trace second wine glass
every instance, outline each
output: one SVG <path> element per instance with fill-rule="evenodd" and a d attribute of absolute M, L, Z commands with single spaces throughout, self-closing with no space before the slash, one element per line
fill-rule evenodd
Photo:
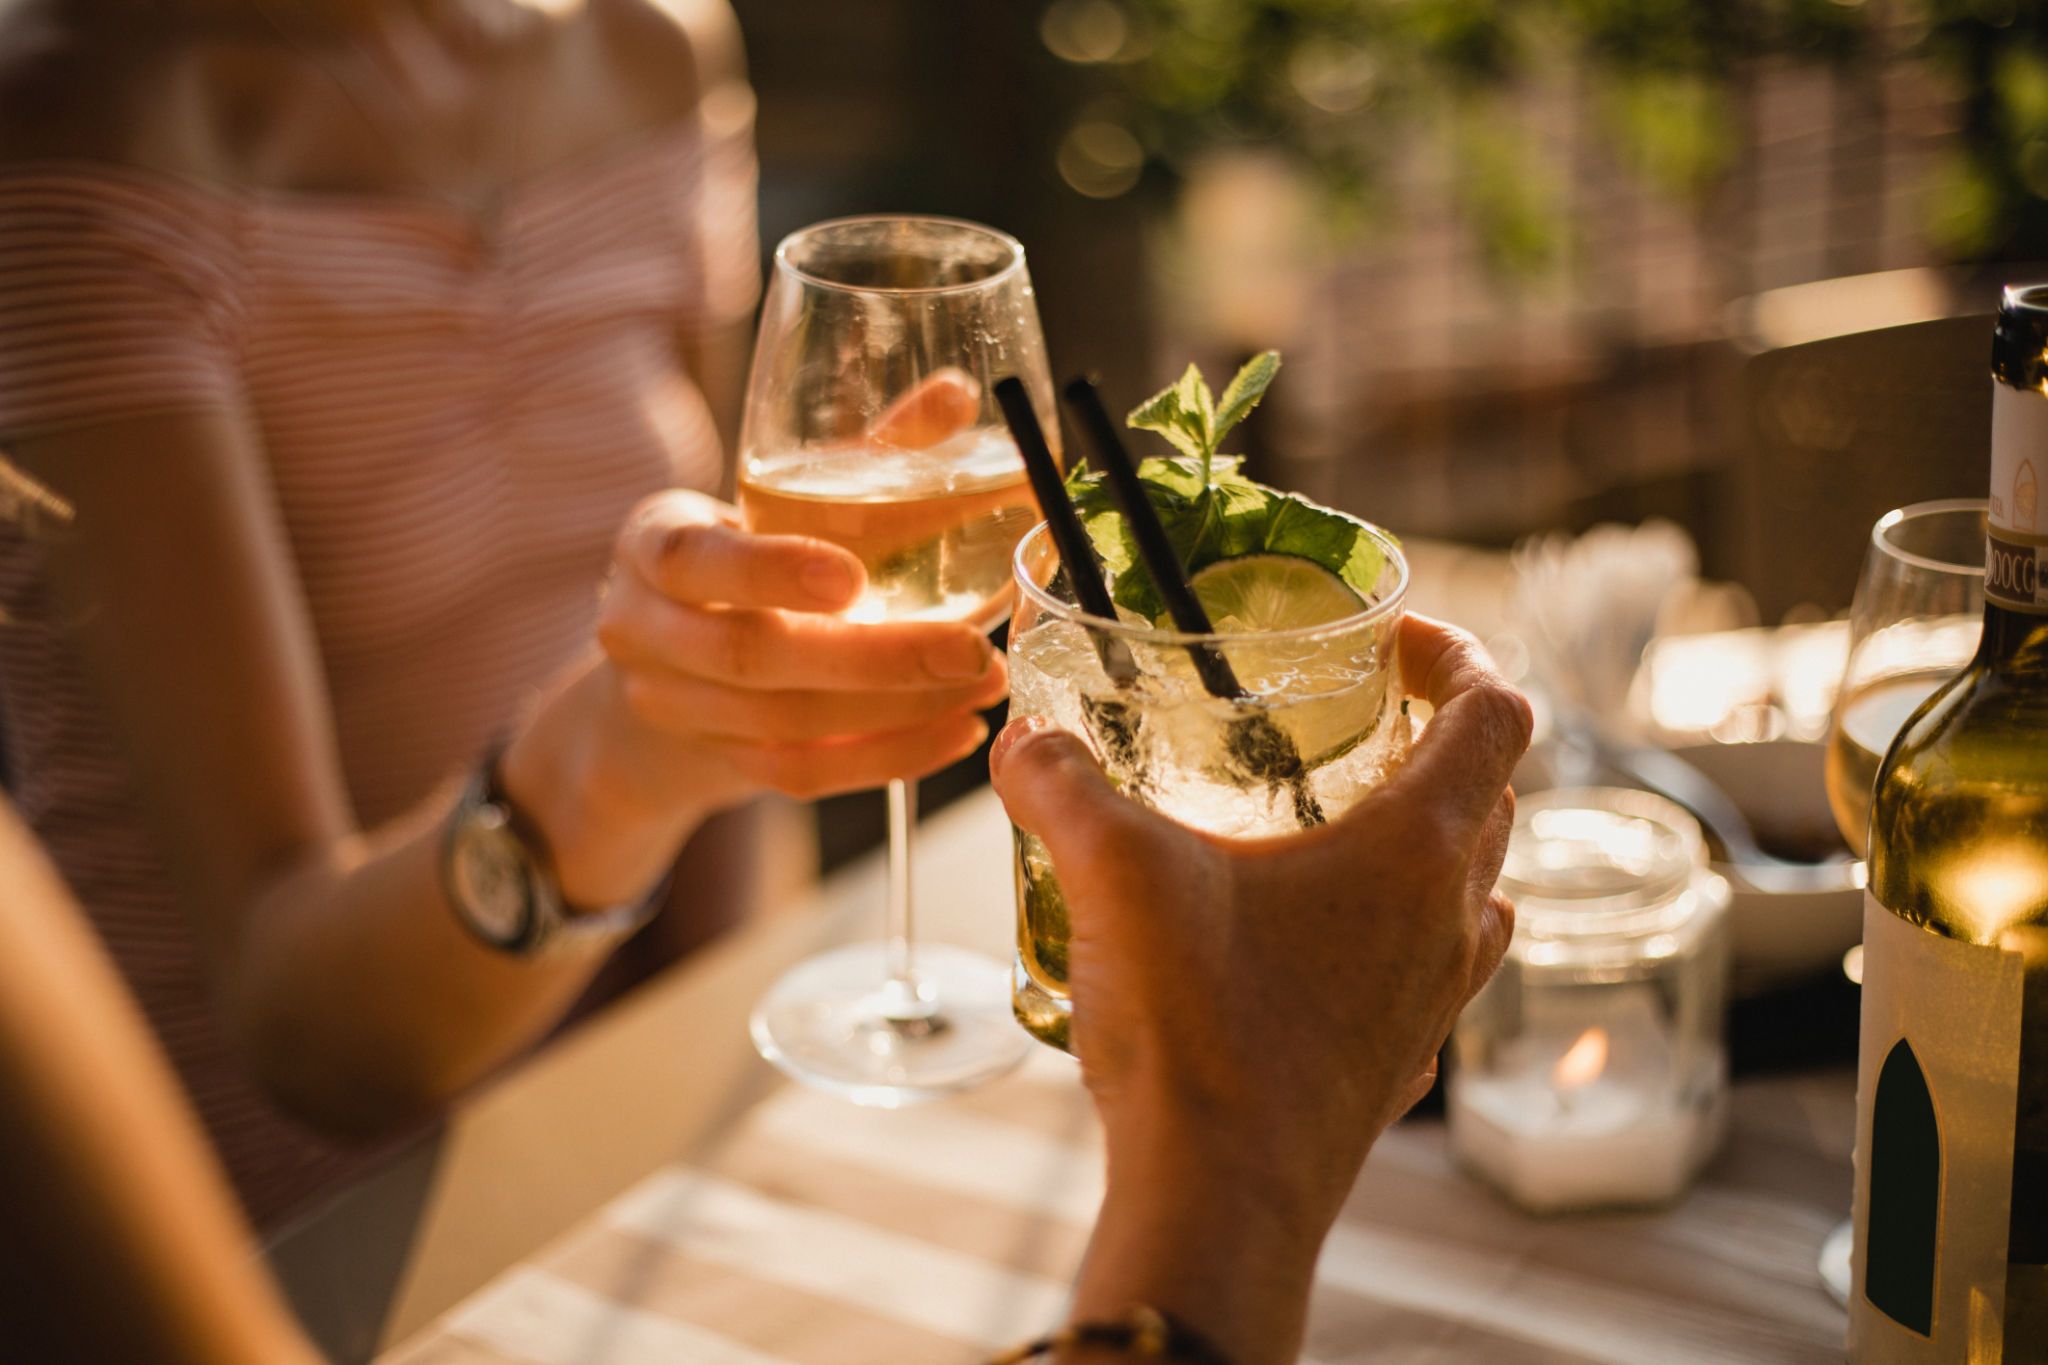
<path fill-rule="evenodd" d="M 1958 672 L 1974 655 L 1982 627 L 1986 503 L 1981 499 L 1954 499 L 1919 504 L 1889 512 L 1875 524 L 1852 608 L 1850 651 L 1832 714 L 1825 768 L 1829 801 L 1841 834 L 1858 856 L 1864 856 L 1872 793 L 1880 762 L 1904 723 L 1935 688 Z"/>
<path fill-rule="evenodd" d="M 854 621 L 961 621 L 992 630 L 1009 614 L 1011 551 L 1038 517 L 1023 465 L 992 395 L 999 379 L 1022 378 L 1048 430 L 1054 430 L 1049 372 L 1022 246 L 1006 234 L 973 223 L 921 217 L 868 217 L 821 223 L 791 235 L 777 249 L 750 377 L 740 448 L 740 504 L 750 530 L 821 537 L 850 549 L 866 566 L 867 589 L 845 615 Z M 886 939 L 813 957 L 782 978 L 754 1011 L 752 1035 L 763 1055 L 794 1077 L 862 1103 L 891 1107 L 981 1083 L 1016 1065 L 1028 1044 L 1011 1019 L 1008 968 L 996 960 L 949 946 L 915 943 L 910 870 L 915 788 L 899 779 L 887 791 L 889 846 Z"/>
<path fill-rule="evenodd" d="M 1934 690 L 1969 663 L 1981 636 L 1985 577 L 1986 502 L 1981 499 L 1953 499 L 1918 504 L 1886 513 L 1874 526 L 1852 607 L 1850 651 L 1833 710 L 1825 759 L 1826 792 L 1841 835 L 1859 857 L 1866 856 L 1870 809 L 1879 766 L 1899 731 Z M 1852 1224 L 1845 1219 L 1824 1242 L 1819 1263 L 1823 1282 L 1838 1301 L 1848 1301 Z"/>

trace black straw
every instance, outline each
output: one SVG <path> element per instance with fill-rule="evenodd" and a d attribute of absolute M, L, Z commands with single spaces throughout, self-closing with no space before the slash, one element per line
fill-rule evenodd
<path fill-rule="evenodd" d="M 1213 626 L 1190 585 L 1164 529 L 1139 480 L 1137 470 L 1091 380 L 1083 376 L 1067 383 L 1063 395 L 1094 449 L 1106 475 L 1113 496 L 1129 524 L 1142 561 L 1178 630 L 1185 634 L 1213 635 Z M 1187 649 L 1206 690 L 1220 699 L 1239 699 L 1247 695 L 1226 659 L 1210 644 L 1192 644 Z"/>
<path fill-rule="evenodd" d="M 1028 391 L 1020 379 L 1014 376 L 998 381 L 994 392 L 1013 438 L 1023 458 L 1033 490 L 1077 600 L 1086 614 L 1111 622 L 1118 619 L 1098 555 L 1067 494 L 1063 475 L 1047 444 Z M 1122 640 L 1099 631 L 1090 631 L 1106 673 L 1120 683 L 1136 678 L 1139 669 Z"/>

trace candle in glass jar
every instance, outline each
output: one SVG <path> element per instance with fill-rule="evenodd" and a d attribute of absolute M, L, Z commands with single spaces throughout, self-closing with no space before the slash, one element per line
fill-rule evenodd
<path fill-rule="evenodd" d="M 1496 1062 L 1481 1075 L 1460 1075 L 1452 1090 L 1452 1154 L 1532 1212 L 1661 1204 L 1680 1194 L 1717 1143 L 1726 1122 L 1716 1075 L 1687 1090 L 1714 1096 L 1704 1110 L 1671 1093 L 1671 1046 L 1658 1026 L 1655 1002 L 1642 985 L 1620 985 L 1595 1010 L 1601 1022 L 1585 1024 L 1574 1036 L 1551 1025 L 1502 1044 Z"/>
<path fill-rule="evenodd" d="M 1452 1154 L 1522 1207 L 1537 1212 L 1657 1205 L 1679 1197 L 1725 1133 L 1725 1051 L 1720 1037 L 1726 965 L 1725 884 L 1707 870 L 1697 826 L 1683 810 L 1647 793 L 1595 789 L 1541 793 L 1522 804 L 1501 883 L 1519 904 L 1516 934 L 1499 974 L 1467 1009 L 1456 1027 L 1447 1107 Z"/>

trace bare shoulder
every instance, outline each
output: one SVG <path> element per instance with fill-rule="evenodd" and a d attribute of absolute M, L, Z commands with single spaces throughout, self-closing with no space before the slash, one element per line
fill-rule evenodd
<path fill-rule="evenodd" d="M 677 120 L 712 102 L 729 100 L 744 89 L 744 51 L 737 20 L 726 0 L 591 0 L 589 12 L 613 72 L 621 78 L 643 122 L 657 123 Z"/>
<path fill-rule="evenodd" d="M 95 42 L 91 17 L 61 0 L 0 0 L 0 163 L 48 157 L 102 156 L 117 139 L 124 93 L 132 88 L 124 62 Z"/>
<path fill-rule="evenodd" d="M 233 68 L 214 59 L 213 35 L 180 22 L 175 9 L 123 0 L 0 0 L 0 164 L 51 158 L 141 163 L 176 170 L 209 170 L 217 102 L 241 87 Z"/>

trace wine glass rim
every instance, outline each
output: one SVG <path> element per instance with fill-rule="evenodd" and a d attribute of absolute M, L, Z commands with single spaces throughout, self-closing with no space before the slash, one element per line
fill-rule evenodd
<path fill-rule="evenodd" d="M 1150 626 L 1136 626 L 1120 619 L 1109 620 L 1090 614 L 1076 604 L 1062 600 L 1040 585 L 1026 567 L 1030 547 L 1049 538 L 1049 525 L 1041 520 L 1019 542 L 1013 557 L 1014 577 L 1021 593 L 1041 609 L 1059 618 L 1127 641 L 1161 646 L 1216 645 L 1286 642 L 1311 642 L 1353 633 L 1376 626 L 1389 617 L 1400 613 L 1410 581 L 1410 569 L 1397 541 L 1382 529 L 1369 523 L 1363 523 L 1384 554 L 1387 568 L 1394 572 L 1391 586 L 1374 585 L 1375 599 L 1364 610 L 1336 620 L 1312 626 L 1269 631 L 1190 633 Z"/>
<path fill-rule="evenodd" d="M 924 295 L 963 294 L 998 286 L 1009 281 L 1024 268 L 1025 250 L 1019 239 L 994 227 L 966 219 L 937 215 L 884 213 L 846 216 L 820 221 L 792 231 L 779 242 L 772 257 L 776 268 L 811 286 L 844 294 L 877 297 L 911 297 Z M 790 249 L 805 239 L 828 231 L 869 224 L 912 224 L 957 229 L 992 240 L 1006 253 L 1006 259 L 990 274 L 964 283 L 917 286 L 884 286 L 856 285 L 824 277 L 793 262 Z"/>
<path fill-rule="evenodd" d="M 1908 550 L 1890 540 L 1890 532 L 1907 521 L 1933 516 L 1967 512 L 1988 516 L 1988 500 L 1980 498 L 1952 498 L 1926 501 L 1891 510 L 1877 520 L 1871 532 L 1871 544 L 1880 553 L 1917 568 L 1971 577 L 1984 577 L 1986 570 L 1983 561 L 1959 562 L 1933 557 Z"/>

